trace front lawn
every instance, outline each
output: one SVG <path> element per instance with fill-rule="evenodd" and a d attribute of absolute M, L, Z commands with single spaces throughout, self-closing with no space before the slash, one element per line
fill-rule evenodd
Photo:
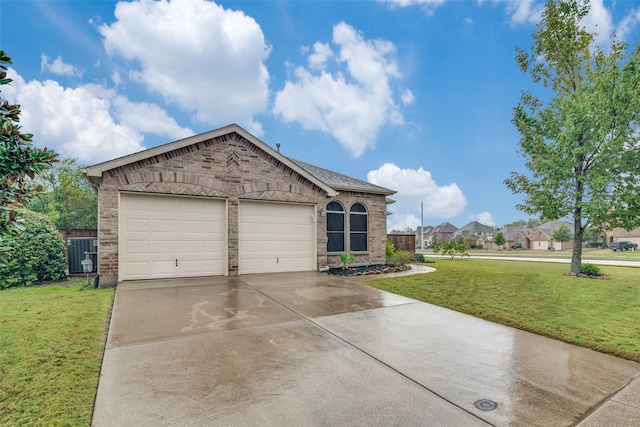
<path fill-rule="evenodd" d="M 90 425 L 108 325 L 115 290 L 79 290 L 86 281 L 77 279 L 54 285 L 22 288 L 11 288 L 0 291 L 0 425 L 9 426 L 43 425 L 58 426 L 86 426 Z"/>
<path fill-rule="evenodd" d="M 563 275 L 570 269 L 568 265 L 551 263 L 489 260 L 467 258 L 443 259 L 430 264 L 438 270 L 432 273 L 366 281 L 370 286 L 482 318 L 606 353 L 640 362 L 640 268 L 604 266 L 600 270 L 611 278 L 606 280 L 586 279 Z"/>

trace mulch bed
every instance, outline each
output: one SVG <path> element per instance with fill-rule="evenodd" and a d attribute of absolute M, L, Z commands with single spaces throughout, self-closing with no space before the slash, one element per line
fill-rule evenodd
<path fill-rule="evenodd" d="M 373 264 L 371 265 L 367 265 L 355 267 L 348 267 L 346 270 L 341 267 L 334 267 L 327 269 L 327 273 L 332 275 L 341 276 L 367 275 L 374 274 L 382 274 L 406 271 L 411 269 L 411 265 L 402 265 L 380 264 Z"/>

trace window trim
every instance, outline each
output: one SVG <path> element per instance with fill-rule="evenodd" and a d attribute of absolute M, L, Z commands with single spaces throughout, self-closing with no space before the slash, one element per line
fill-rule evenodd
<path fill-rule="evenodd" d="M 346 238 L 346 233 L 347 227 L 346 220 L 345 207 L 340 201 L 336 200 L 332 200 L 325 206 L 326 212 L 326 222 L 327 244 L 326 249 L 328 254 L 341 253 L 343 252 L 347 245 Z M 342 215 L 342 231 L 329 231 L 329 215 Z M 330 250 L 329 245 L 330 241 L 329 236 L 331 233 L 336 235 L 341 234 L 342 236 L 342 250 Z M 341 207 L 341 211 L 335 210 L 330 210 L 329 206 L 334 203 Z"/>
<path fill-rule="evenodd" d="M 366 205 L 361 202 L 354 202 L 349 209 L 349 248 L 350 252 L 361 253 L 367 253 L 369 249 L 369 244 L 368 240 L 369 236 L 369 212 Z M 364 216 L 365 220 L 365 231 L 356 230 L 355 232 L 352 228 L 352 215 L 359 215 Z M 364 242 L 365 246 L 364 250 L 359 250 L 353 249 L 353 241 L 352 237 L 354 234 L 359 235 L 364 235 L 365 237 Z M 355 206 L 361 206 L 364 211 L 355 211 L 353 210 Z"/>

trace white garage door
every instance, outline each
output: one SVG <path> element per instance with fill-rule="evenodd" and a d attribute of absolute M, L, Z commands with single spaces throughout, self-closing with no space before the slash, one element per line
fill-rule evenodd
<path fill-rule="evenodd" d="M 158 278 L 190 277 L 227 274 L 226 259 L 226 202 L 222 200 L 199 198 L 123 193 L 121 197 L 119 228 L 119 264 L 120 280 L 128 280 Z"/>
<path fill-rule="evenodd" d="M 549 246 L 549 242 L 547 241 L 533 241 L 532 244 L 532 249 L 535 250 L 547 250 Z"/>
<path fill-rule="evenodd" d="M 239 274 L 274 272 L 311 271 L 317 269 L 316 254 L 316 237 L 315 206 L 267 202 L 253 202 L 241 201 L 239 205 Z"/>

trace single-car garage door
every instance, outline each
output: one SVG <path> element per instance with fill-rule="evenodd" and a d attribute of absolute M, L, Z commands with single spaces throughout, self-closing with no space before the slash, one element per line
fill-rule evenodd
<path fill-rule="evenodd" d="M 268 202 L 257 202 L 241 201 L 239 205 L 239 264 L 238 269 L 240 274 L 275 272 L 310 271 L 317 269 L 316 252 L 316 239 L 315 206 L 309 205 Z"/>
<path fill-rule="evenodd" d="M 122 193 L 120 198 L 119 245 L 119 262 L 120 280 L 130 280 L 159 278 L 190 277 L 227 274 L 226 255 L 226 201 L 217 199 Z"/>

